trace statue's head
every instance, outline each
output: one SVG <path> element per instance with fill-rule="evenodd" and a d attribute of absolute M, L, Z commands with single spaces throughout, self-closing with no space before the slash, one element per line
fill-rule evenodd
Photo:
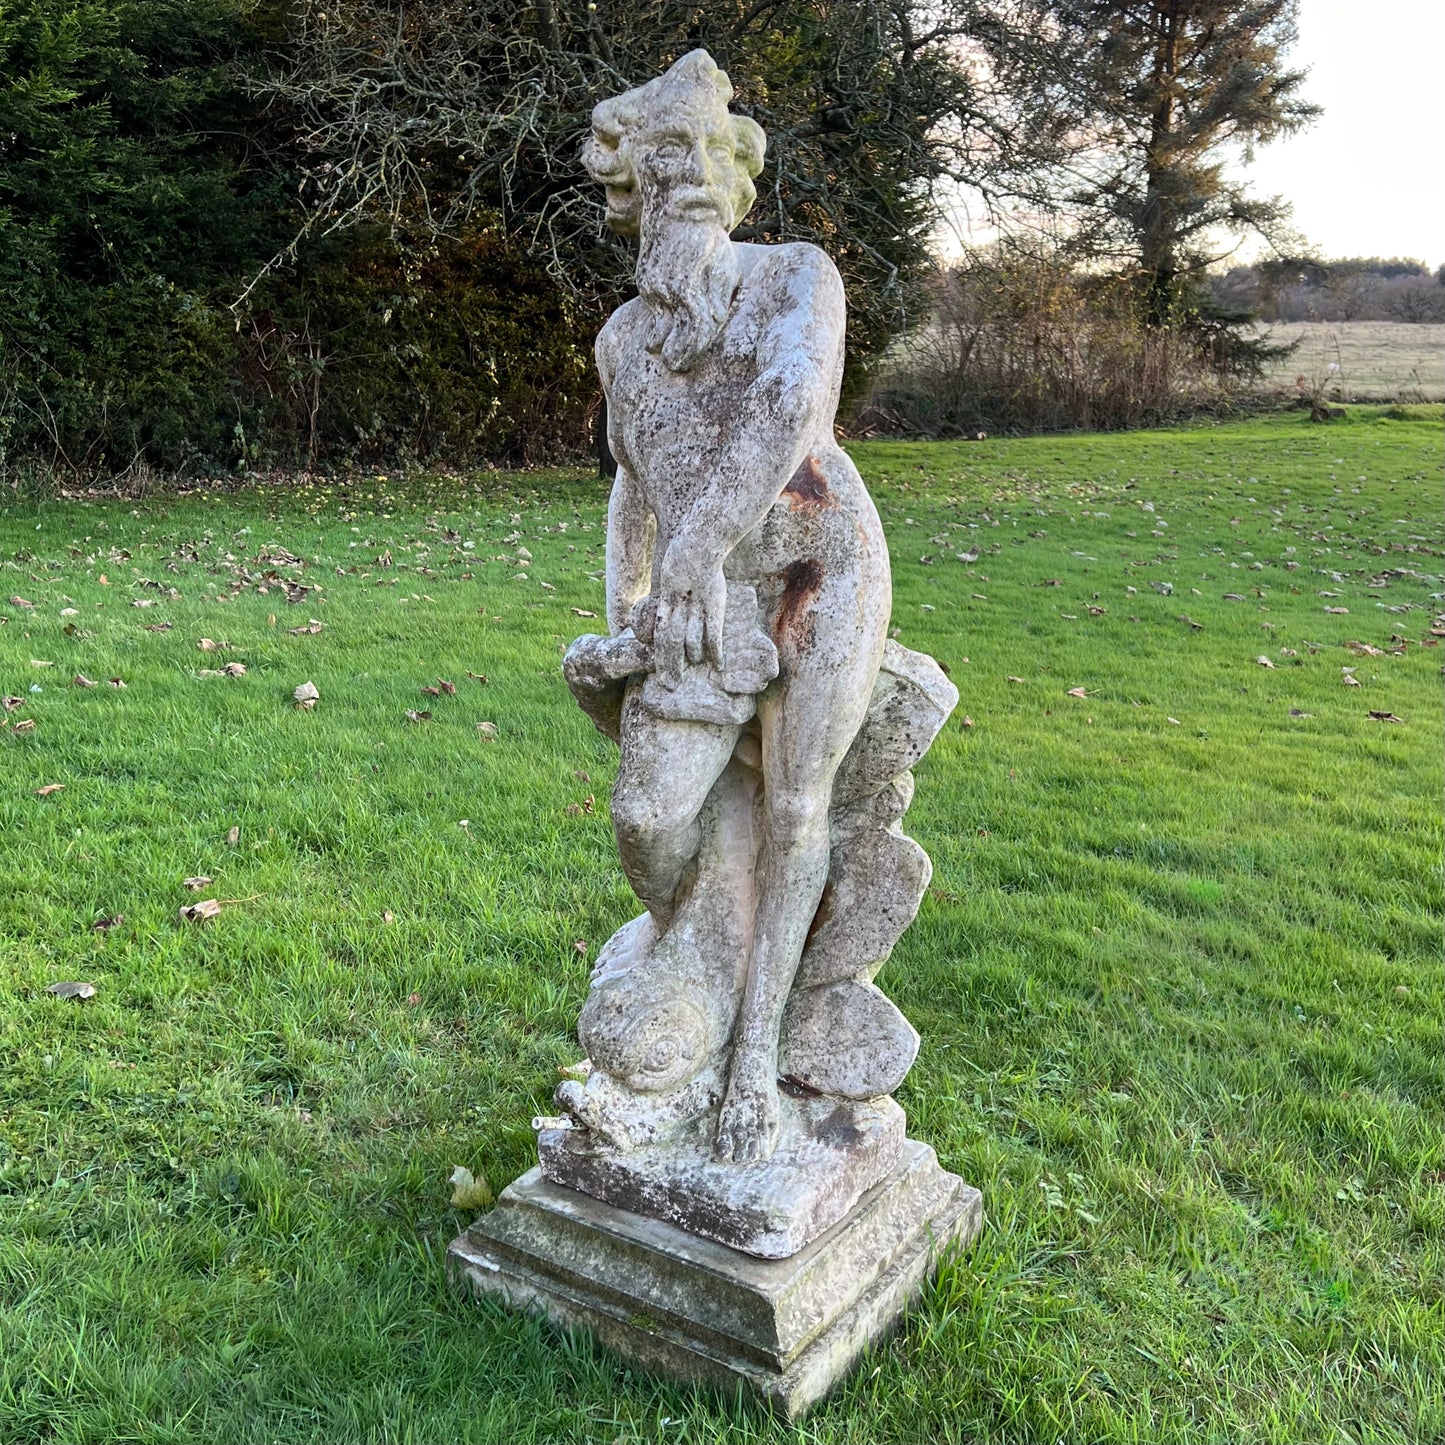
<path fill-rule="evenodd" d="M 760 126 L 750 118 L 730 114 L 727 107 L 733 93 L 729 78 L 703 49 L 684 55 L 663 75 L 594 107 L 591 132 L 582 157 L 591 175 L 606 187 L 609 225 L 623 234 L 638 235 L 653 208 L 674 219 L 711 220 L 729 233 L 746 215 L 756 197 L 753 179 L 762 168 L 766 140 Z"/>
<path fill-rule="evenodd" d="M 704 50 L 696 50 L 679 59 L 664 75 L 596 106 L 582 159 L 592 175 L 606 187 L 609 224 L 619 233 L 641 236 L 636 276 L 640 293 L 651 309 L 651 330 L 645 345 L 675 371 L 689 371 L 722 331 L 738 284 L 741 268 L 728 236 L 756 200 L 753 178 L 762 170 L 765 134 L 754 120 L 728 113 L 731 83 Z"/>

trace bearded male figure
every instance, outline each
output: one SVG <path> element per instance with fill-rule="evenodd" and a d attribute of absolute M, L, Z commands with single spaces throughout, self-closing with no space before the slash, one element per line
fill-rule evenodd
<path fill-rule="evenodd" d="M 981 1198 L 907 1131 L 894 1094 L 915 1059 L 919 1036 L 873 979 L 914 917 L 932 876 L 927 853 L 901 830 L 919 763 L 959 699 L 938 663 L 886 637 L 892 589 L 880 518 L 832 429 L 843 363 L 845 296 L 834 264 L 814 245 L 735 245 L 728 234 L 751 206 L 765 142 L 758 126 L 727 111 L 732 87 L 704 51 L 691 52 L 658 79 L 597 106 L 583 161 L 606 188 L 610 223 L 639 239 L 638 296 L 612 315 L 596 342 L 618 472 L 607 516 L 607 635 L 582 635 L 567 648 L 562 670 L 577 702 L 622 753 L 611 809 L 622 864 L 644 909 L 599 949 L 577 1031 L 588 1058 L 566 1069 L 554 1095 L 563 1113 L 536 1117 L 538 1162 L 449 1247 L 449 1265 L 472 1290 L 589 1330 L 635 1364 L 751 1392 L 793 1417 L 806 1410 L 909 1305 L 944 1247 L 981 1229 Z"/>
<path fill-rule="evenodd" d="M 738 747 L 742 723 L 686 701 L 691 670 L 726 680 L 741 619 L 727 617 L 730 595 L 756 601 L 756 625 L 776 649 L 776 676 L 755 698 L 763 780 L 755 914 L 714 1150 L 721 1160 L 767 1159 L 778 1141 L 778 1028 L 829 870 L 829 808 L 834 775 L 862 723 L 882 657 L 892 596 L 887 551 L 878 514 L 855 468 L 832 436 L 844 357 L 845 300 L 840 276 L 826 253 L 808 244 L 765 246 L 733 242 L 729 234 L 750 208 L 764 152 L 764 134 L 752 120 L 728 113 L 731 85 L 705 52 L 695 50 L 662 77 L 597 107 L 583 162 L 607 190 L 609 224 L 641 239 L 636 274 L 639 296 L 616 311 L 597 338 L 596 355 L 608 406 L 610 446 L 619 464 L 608 521 L 607 616 L 612 633 L 651 631 L 652 677 L 630 683 L 621 718 L 621 766 L 613 797 L 613 818 L 623 868 L 659 933 L 666 932 L 697 855 L 704 802 Z"/>

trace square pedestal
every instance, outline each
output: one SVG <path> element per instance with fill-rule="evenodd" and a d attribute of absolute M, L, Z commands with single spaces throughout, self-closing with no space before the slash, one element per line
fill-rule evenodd
<path fill-rule="evenodd" d="M 969 1244 L 983 1225 L 980 1193 L 940 1167 L 931 1147 L 909 1140 L 894 1171 L 867 1191 L 841 1221 L 787 1259 L 760 1259 L 549 1182 L 534 1168 L 503 1191 L 496 1208 L 451 1243 L 447 1259 L 454 1278 L 477 1294 L 494 1294 L 515 1307 L 539 1311 L 561 1327 L 582 1327 L 628 1362 L 689 1382 L 745 1388 L 791 1419 L 801 1414 L 843 1376 L 866 1345 L 890 1327 L 930 1275 L 941 1249 Z"/>

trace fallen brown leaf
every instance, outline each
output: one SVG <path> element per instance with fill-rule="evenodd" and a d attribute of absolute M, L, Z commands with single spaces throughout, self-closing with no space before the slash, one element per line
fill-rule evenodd
<path fill-rule="evenodd" d="M 227 844 L 233 846 L 238 845 L 240 838 L 240 830 L 239 826 L 233 826 L 228 832 L 226 840 Z"/>
<path fill-rule="evenodd" d="M 1169 724 L 1178 726 L 1182 725 L 1179 719 L 1170 716 L 1166 716 L 1166 722 Z"/>
<path fill-rule="evenodd" d="M 60 998 L 85 1000 L 93 997 L 96 992 L 96 986 L 88 982 L 78 981 L 63 981 L 49 984 L 45 991 Z"/>
<path fill-rule="evenodd" d="M 476 728 L 482 740 L 487 741 L 495 740 L 499 731 L 498 727 L 494 722 L 484 721 L 477 723 Z"/>
<path fill-rule="evenodd" d="M 1272 669 L 1274 665 L 1273 661 L 1264 655 L 1258 655 L 1255 660 L 1257 665 Z"/>
<path fill-rule="evenodd" d="M 204 652 L 214 652 L 223 649 L 226 645 L 217 642 L 207 637 L 201 637 L 197 644 L 198 649 Z"/>
<path fill-rule="evenodd" d="M 1358 679 L 1351 675 L 1347 674 L 1343 677 L 1344 686 L 1358 687 L 1362 686 Z"/>
<path fill-rule="evenodd" d="M 1072 697 L 1083 699 L 1088 697 L 1088 691 L 1083 687 L 1076 687 L 1068 690 L 1066 694 Z"/>
<path fill-rule="evenodd" d="M 391 910 L 383 910 L 381 917 L 383 922 L 387 924 L 394 922 L 394 915 Z"/>
<path fill-rule="evenodd" d="M 91 688 L 97 686 L 96 682 L 79 673 L 75 675 L 72 681 L 73 686 L 84 688 Z"/>
<path fill-rule="evenodd" d="M 197 875 L 183 879 L 183 886 L 190 891 L 199 891 L 209 886 L 213 880 L 209 875 Z"/>
<path fill-rule="evenodd" d="M 298 708 L 305 709 L 313 709 L 319 700 L 320 694 L 314 683 L 307 681 L 293 690 L 293 698 Z"/>
<path fill-rule="evenodd" d="M 60 783 L 52 783 L 39 788 L 33 791 L 37 797 L 46 797 L 63 790 L 65 785 Z"/>
<path fill-rule="evenodd" d="M 441 692 L 450 696 L 454 696 L 457 690 L 455 684 L 443 678 L 437 678 L 438 686 Z"/>
<path fill-rule="evenodd" d="M 1022 677 L 1009 675 L 1005 678 L 1009 683 L 1022 684 L 1024 680 Z"/>
<path fill-rule="evenodd" d="M 123 923 L 125 915 L 121 913 L 111 916 L 105 916 L 95 921 L 92 925 L 92 931 L 107 932 Z"/>
<path fill-rule="evenodd" d="M 110 686 L 121 691 L 126 688 L 126 684 L 121 677 L 115 676 L 108 680 Z"/>
<path fill-rule="evenodd" d="M 591 619 L 595 618 L 599 615 L 594 611 L 574 607 L 570 609 L 574 614 L 580 618 Z"/>
<path fill-rule="evenodd" d="M 19 696 L 5 696 L 1 704 L 5 712 L 9 712 L 17 710 L 25 705 L 26 699 Z"/>
<path fill-rule="evenodd" d="M 233 661 L 225 664 L 221 670 L 222 674 L 229 677 L 240 677 L 246 675 L 246 666 L 242 663 Z"/>
<path fill-rule="evenodd" d="M 179 918 L 181 922 L 203 922 L 218 916 L 222 910 L 222 902 L 215 899 L 206 899 L 190 905 L 183 905 L 179 910 Z"/>
<path fill-rule="evenodd" d="M 970 716 L 966 715 L 961 719 L 961 726 L 965 728 L 971 728 L 975 726 L 974 720 Z"/>
<path fill-rule="evenodd" d="M 419 690 L 422 694 L 438 698 L 441 694 L 441 689 L 438 687 L 424 685 Z"/>
<path fill-rule="evenodd" d="M 429 720 L 433 717 L 431 711 L 420 711 L 412 709 L 408 709 L 405 713 L 406 719 L 413 723 L 421 723 Z"/>
<path fill-rule="evenodd" d="M 14 595 L 9 600 L 12 605 L 22 608 L 29 609 L 33 609 L 34 605 L 33 603 L 18 595 Z"/>
<path fill-rule="evenodd" d="M 174 624 L 168 621 L 162 623 L 147 625 L 144 630 L 155 633 L 165 632 L 173 629 Z"/>
<path fill-rule="evenodd" d="M 323 629 L 323 624 L 315 619 L 310 619 L 307 625 L 287 629 L 288 635 L 318 635 Z"/>
<path fill-rule="evenodd" d="M 1348 608 L 1342 607 L 1327 607 L 1322 610 L 1327 614 L 1348 615 Z"/>
<path fill-rule="evenodd" d="M 1369 718 L 1382 722 L 1389 723 L 1401 724 L 1405 721 L 1391 712 L 1384 711 L 1370 710 L 1367 714 Z"/>
<path fill-rule="evenodd" d="M 489 681 L 487 675 L 483 674 L 474 673 L 468 670 L 466 674 L 469 679 L 474 681 L 481 685 L 487 685 Z"/>
<path fill-rule="evenodd" d="M 16 723 L 13 730 L 15 735 L 23 735 L 32 733 L 36 731 L 37 725 L 34 719 L 25 719 Z"/>

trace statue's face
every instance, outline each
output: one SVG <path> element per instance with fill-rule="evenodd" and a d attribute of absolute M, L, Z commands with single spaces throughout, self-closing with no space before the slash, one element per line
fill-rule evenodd
<path fill-rule="evenodd" d="M 717 104 L 683 108 L 671 107 L 633 140 L 631 149 L 644 200 L 644 211 L 653 218 L 715 223 L 731 230 L 735 175 L 735 146 L 731 117 L 721 100 Z"/>

